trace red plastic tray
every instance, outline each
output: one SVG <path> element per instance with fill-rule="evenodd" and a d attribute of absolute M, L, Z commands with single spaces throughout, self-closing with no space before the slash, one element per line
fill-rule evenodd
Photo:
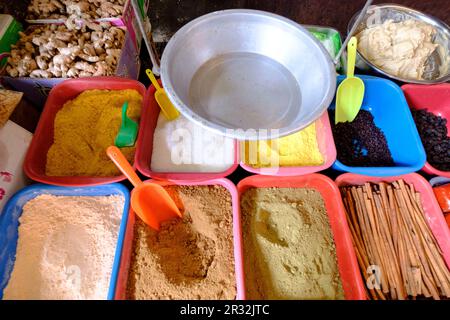
<path fill-rule="evenodd" d="M 154 97 L 155 89 L 152 84 L 147 91 L 144 101 L 144 107 L 141 118 L 141 127 L 142 129 L 138 138 L 135 161 L 136 167 L 143 175 L 154 179 L 174 181 L 198 181 L 215 179 L 225 177 L 234 172 L 238 166 L 238 155 L 239 151 L 237 142 L 234 143 L 235 155 L 234 163 L 225 172 L 211 173 L 197 173 L 193 172 L 187 173 L 175 172 L 158 172 L 152 171 L 150 167 L 153 149 L 153 137 L 160 111 L 160 109 Z"/>
<path fill-rule="evenodd" d="M 164 186 L 169 185 L 219 185 L 224 187 L 230 192 L 232 200 L 233 228 L 233 238 L 234 248 L 235 266 L 236 286 L 237 294 L 236 299 L 241 300 L 245 299 L 245 293 L 243 271 L 243 266 L 241 229 L 241 225 L 239 215 L 239 204 L 237 191 L 235 185 L 229 180 L 224 178 L 198 182 L 194 181 L 188 182 L 173 182 L 153 180 L 148 180 L 144 183 L 154 182 Z M 115 300 L 124 300 L 126 297 L 126 291 L 133 246 L 135 215 L 134 211 L 130 208 L 122 250 L 115 294 Z"/>
<path fill-rule="evenodd" d="M 249 188 L 262 188 L 267 187 L 290 188 L 311 188 L 320 192 L 324 200 L 335 242 L 339 271 L 346 300 L 366 300 L 366 295 L 363 282 L 352 243 L 351 234 L 347 223 L 343 205 L 338 188 L 334 182 L 329 178 L 320 174 L 310 174 L 310 175 L 291 177 L 282 177 L 254 175 L 244 179 L 237 185 L 239 197 Z M 240 206 L 239 208 L 239 217 L 240 215 Z"/>
<path fill-rule="evenodd" d="M 417 173 L 413 173 L 405 175 L 390 177 L 372 177 L 348 173 L 341 175 L 336 179 L 336 183 L 339 187 L 349 185 L 361 185 L 367 182 L 375 182 L 375 183 L 383 181 L 388 182 L 393 182 L 402 178 L 406 183 L 413 184 L 416 191 L 420 193 L 422 197 L 422 204 L 428 225 L 433 233 L 442 252 L 447 265 L 450 269 L 450 231 L 434 194 L 431 186 L 427 180 Z"/>
<path fill-rule="evenodd" d="M 401 86 L 409 106 L 410 107 L 418 110 L 423 109 L 427 109 L 428 111 L 447 119 L 447 129 L 450 134 L 450 84 L 444 83 L 445 84 L 431 85 L 420 85 L 408 84 Z M 430 163 L 426 162 L 426 163 L 422 170 L 429 174 L 446 177 L 450 178 L 450 171 L 442 171 L 433 167 Z"/>
<path fill-rule="evenodd" d="M 144 97 L 145 95 L 145 88 L 139 81 L 116 77 L 90 77 L 92 78 L 69 79 L 55 86 L 50 92 L 24 162 L 24 170 L 28 177 L 36 181 L 49 184 L 63 186 L 84 186 L 104 184 L 121 181 L 126 179 L 124 175 L 109 177 L 79 176 L 69 176 L 59 177 L 47 176 L 45 172 L 47 153 L 54 140 L 54 121 L 57 113 L 63 106 L 65 102 L 74 98 L 84 91 L 94 89 L 105 89 L 112 90 L 135 89 Z"/>

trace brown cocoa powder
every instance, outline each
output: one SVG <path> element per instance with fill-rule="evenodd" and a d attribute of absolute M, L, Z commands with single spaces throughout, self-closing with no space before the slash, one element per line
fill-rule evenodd
<path fill-rule="evenodd" d="M 165 188 L 177 204 L 183 214 L 183 218 L 169 221 L 163 224 L 159 232 L 154 231 L 143 223 L 140 219 L 136 217 L 132 258 L 127 289 L 127 299 L 234 299 L 236 295 L 236 287 L 234 265 L 231 194 L 222 186 L 170 186 Z"/>

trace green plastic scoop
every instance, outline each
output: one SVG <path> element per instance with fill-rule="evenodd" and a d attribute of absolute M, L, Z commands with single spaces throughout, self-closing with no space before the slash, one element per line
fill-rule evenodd
<path fill-rule="evenodd" d="M 120 148 L 125 147 L 129 147 L 134 145 L 136 140 L 138 129 L 138 124 L 127 116 L 128 102 L 126 100 L 122 107 L 122 121 L 121 126 L 115 140 L 115 145 Z"/>
<path fill-rule="evenodd" d="M 352 122 L 357 115 L 361 107 L 363 101 L 365 89 L 363 81 L 359 78 L 354 76 L 355 63 L 356 59 L 357 39 L 356 37 L 352 37 L 349 42 L 347 47 L 348 55 L 347 77 L 338 87 L 336 100 L 335 121 L 336 124 L 340 122 Z"/>

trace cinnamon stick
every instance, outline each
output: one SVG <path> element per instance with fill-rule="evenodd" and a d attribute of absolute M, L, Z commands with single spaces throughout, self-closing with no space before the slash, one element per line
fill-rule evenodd
<path fill-rule="evenodd" d="M 421 275 L 424 277 L 424 281 L 428 289 L 432 295 L 434 299 L 439 299 L 439 295 L 437 290 L 435 281 L 431 271 L 428 265 L 428 262 L 421 246 L 417 239 L 415 231 L 411 230 L 411 226 L 408 219 L 409 215 L 406 202 L 400 189 L 394 189 L 394 193 L 398 202 L 401 214 L 401 219 L 400 220 L 403 224 L 405 232 L 405 238 L 407 241 L 407 248 L 411 258 L 416 256 L 419 260 L 415 261 L 413 266 L 419 265 L 422 266 L 424 271 Z"/>
<path fill-rule="evenodd" d="M 420 295 L 440 299 L 441 295 L 450 297 L 450 272 L 443 257 L 439 245 L 428 224 L 422 205 L 419 193 L 415 190 L 414 185 L 405 183 L 402 179 L 391 183 L 381 182 L 377 184 L 364 183 L 364 185 L 341 188 L 344 205 L 346 209 L 346 215 L 359 265 L 365 279 L 367 279 L 366 270 L 372 264 L 380 266 L 381 272 L 381 290 L 368 290 L 368 296 L 372 299 L 386 299 L 385 293 L 393 299 L 405 299 L 409 297 L 413 299 Z"/>
<path fill-rule="evenodd" d="M 390 266 L 394 283 L 394 287 L 396 291 L 398 299 L 402 300 L 406 299 L 407 294 L 406 293 L 403 286 L 403 282 L 397 257 L 395 254 L 394 244 L 391 235 L 391 231 L 389 227 L 388 215 L 385 211 L 390 206 L 387 204 L 382 205 L 383 200 L 381 195 L 375 194 L 374 197 L 375 202 L 379 217 L 380 225 L 380 230 L 382 235 L 385 242 L 385 252 L 388 258 L 388 263 Z"/>
<path fill-rule="evenodd" d="M 442 265 L 443 259 L 437 252 L 436 247 L 430 238 L 434 238 L 429 230 L 427 225 L 424 225 L 424 220 L 419 218 L 423 215 L 417 212 L 412 203 L 412 199 L 409 194 L 409 190 L 401 179 L 399 182 L 400 189 L 405 197 L 405 202 L 409 209 L 411 228 L 417 227 L 415 236 L 422 248 L 424 255 L 428 261 L 429 267 L 435 279 L 437 286 L 440 287 L 445 296 L 450 296 L 450 291 L 449 278 L 445 275 L 448 271 L 445 265 Z"/>
<path fill-rule="evenodd" d="M 378 235 L 376 223 L 374 219 L 374 215 L 372 207 L 367 195 L 368 194 L 364 194 L 363 197 L 368 219 L 368 225 L 369 227 L 367 231 L 369 233 L 369 237 L 372 239 L 372 245 L 376 258 L 376 265 L 380 266 L 381 272 L 381 283 L 382 289 L 384 293 L 390 293 L 388 277 L 389 272 L 388 267 L 386 264 L 385 257 L 383 254 L 381 247 L 381 240 Z"/>

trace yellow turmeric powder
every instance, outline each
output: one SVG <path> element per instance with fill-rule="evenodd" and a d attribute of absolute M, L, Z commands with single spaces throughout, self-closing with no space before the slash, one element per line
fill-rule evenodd
<path fill-rule="evenodd" d="M 245 163 L 256 168 L 268 167 L 309 166 L 316 166 L 324 164 L 324 160 L 319 148 L 317 140 L 315 122 L 304 129 L 291 135 L 277 139 L 271 140 L 262 140 L 242 143 L 242 155 Z"/>
<path fill-rule="evenodd" d="M 123 102 L 128 101 L 127 115 L 133 120 L 138 121 L 140 117 L 142 102 L 142 96 L 135 90 L 129 89 L 125 90 L 89 90 L 85 91 L 72 100 L 65 103 L 63 107 L 57 113 L 54 124 L 54 143 L 47 152 L 46 174 L 50 176 L 117 176 L 120 172 L 106 154 L 106 148 L 114 144 L 115 139 L 121 124 L 121 111 Z M 135 147 L 120 148 L 129 161 L 133 162 L 135 151 Z"/>

